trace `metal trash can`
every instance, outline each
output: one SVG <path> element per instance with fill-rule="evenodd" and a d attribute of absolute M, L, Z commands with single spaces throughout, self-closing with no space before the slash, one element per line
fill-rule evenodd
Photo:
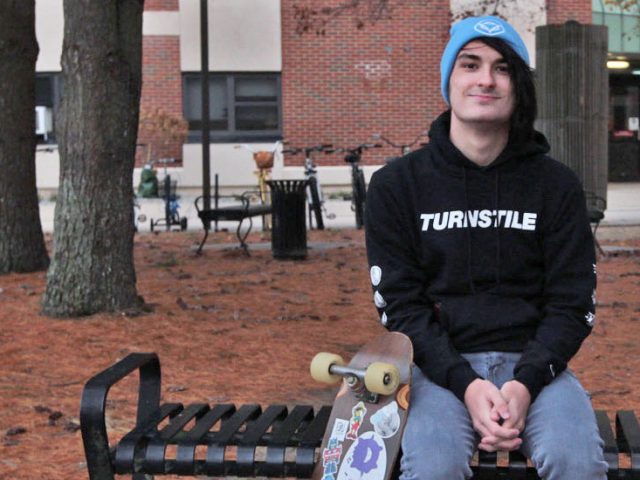
<path fill-rule="evenodd" d="M 271 190 L 272 212 L 272 249 L 273 257 L 277 259 L 304 259 L 307 255 L 307 242 L 305 212 L 305 188 L 308 180 L 270 180 L 266 182 Z"/>

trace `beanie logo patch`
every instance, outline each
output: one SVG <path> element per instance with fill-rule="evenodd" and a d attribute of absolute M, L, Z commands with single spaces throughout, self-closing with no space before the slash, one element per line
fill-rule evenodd
<path fill-rule="evenodd" d="M 505 33 L 505 28 L 500 24 L 494 21 L 490 20 L 482 20 L 475 24 L 474 30 L 483 35 L 490 36 L 494 36 L 499 35 Z"/>

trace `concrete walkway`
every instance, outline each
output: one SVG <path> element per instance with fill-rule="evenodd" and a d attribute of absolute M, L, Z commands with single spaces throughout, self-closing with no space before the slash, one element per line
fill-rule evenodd
<path fill-rule="evenodd" d="M 640 183 L 609 183 L 608 188 L 608 201 L 604 219 L 598 231 L 598 238 L 609 239 L 640 237 Z M 326 213 L 332 214 L 335 218 L 325 218 L 325 227 L 330 228 L 355 228 L 355 217 L 349 201 L 328 199 L 325 203 L 326 207 Z M 150 232 L 150 218 L 155 221 L 164 217 L 164 203 L 162 199 L 139 199 L 140 212 L 148 218 L 145 222 L 139 223 L 139 232 Z M 202 229 L 202 224 L 197 215 L 194 205 L 195 196 L 185 195 L 179 199 L 181 216 L 186 216 L 188 220 L 188 230 L 197 231 Z M 43 230 L 49 232 L 53 231 L 53 224 L 55 201 L 41 201 L 40 206 L 40 212 Z M 235 231 L 237 222 L 220 222 L 219 227 Z M 261 222 L 259 218 L 254 218 L 254 229 L 261 228 Z"/>

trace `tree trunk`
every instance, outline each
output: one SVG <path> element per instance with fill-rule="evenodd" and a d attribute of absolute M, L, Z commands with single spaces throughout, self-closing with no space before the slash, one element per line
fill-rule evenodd
<path fill-rule="evenodd" d="M 108 311 L 137 310 L 144 304 L 136 291 L 136 279 L 133 261 L 133 188 L 132 184 L 141 87 L 142 17 L 144 0 L 64 0 L 64 18 L 65 26 L 62 61 L 64 91 L 59 119 L 60 181 L 55 217 L 53 261 L 47 275 L 47 284 L 43 299 L 43 313 L 53 316 L 79 316 Z"/>
<path fill-rule="evenodd" d="M 35 0 L 0 0 L 0 126 L 0 231 L 0 274 L 11 272 L 28 272 L 46 269 L 49 263 L 40 220 L 35 171 L 35 65 L 38 53 L 38 47 L 35 35 Z"/>

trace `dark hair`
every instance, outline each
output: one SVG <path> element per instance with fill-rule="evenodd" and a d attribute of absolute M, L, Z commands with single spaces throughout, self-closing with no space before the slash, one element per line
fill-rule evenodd
<path fill-rule="evenodd" d="M 534 133 L 534 125 L 537 115 L 537 107 L 536 92 L 533 77 L 533 71 L 506 41 L 498 38 L 488 37 L 482 37 L 477 39 L 501 54 L 508 66 L 515 94 L 515 107 L 511 118 L 510 133 L 510 142 L 517 144 L 525 142 L 531 139 Z"/>

